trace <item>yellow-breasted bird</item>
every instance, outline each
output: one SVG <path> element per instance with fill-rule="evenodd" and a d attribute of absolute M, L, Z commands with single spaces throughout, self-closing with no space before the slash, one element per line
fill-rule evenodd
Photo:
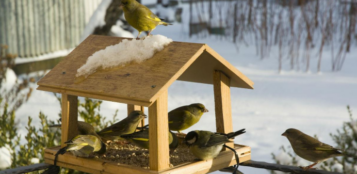
<path fill-rule="evenodd" d="M 151 31 L 155 29 L 157 25 L 162 25 L 166 26 L 171 24 L 161 21 L 161 19 L 156 16 L 150 9 L 136 1 L 137 0 L 123 0 L 121 1 L 124 13 L 125 18 L 130 25 L 135 28 L 139 32 L 137 37 L 138 39 L 142 31 L 149 31 L 148 36 L 150 35 Z"/>
<path fill-rule="evenodd" d="M 342 155 L 341 151 L 331 146 L 321 142 L 314 138 L 296 129 L 290 128 L 285 131 L 282 135 L 283 136 L 287 137 L 295 153 L 302 158 L 309 161 L 313 162 L 313 164 L 305 167 L 301 167 L 305 170 L 307 170 L 311 168 L 318 163 L 326 160 L 329 158 Z"/>
<path fill-rule="evenodd" d="M 90 157 L 91 154 L 96 153 L 100 155 L 104 154 L 106 151 L 106 146 L 101 140 L 101 139 L 96 136 L 92 135 L 77 135 L 77 136 L 70 140 L 64 143 L 68 144 L 67 145 L 59 150 L 55 155 L 54 165 L 56 166 L 57 159 L 59 154 L 63 154 L 68 151 L 69 151 L 74 155 L 80 157 Z"/>
<path fill-rule="evenodd" d="M 140 131 L 130 134 L 123 135 L 120 137 L 124 138 L 129 141 L 142 148 L 149 149 L 149 128 L 147 128 Z M 178 144 L 178 139 L 176 135 L 170 131 L 169 132 L 169 147 L 171 152 L 175 150 L 177 148 Z"/>
<path fill-rule="evenodd" d="M 195 156 L 201 160 L 206 160 L 215 158 L 220 152 L 222 150 L 223 146 L 233 151 L 235 155 L 236 161 L 235 171 L 233 173 L 237 173 L 239 163 L 239 159 L 238 155 L 234 149 L 230 147 L 225 145 L 225 143 L 230 142 L 231 142 L 229 139 L 233 138 L 244 133 L 245 133 L 245 129 L 242 129 L 235 132 L 227 133 L 229 134 L 219 133 L 215 133 L 208 131 L 202 131 L 198 130 L 192 131 L 187 134 L 185 138 L 185 142 L 189 147 L 191 153 Z"/>
<path fill-rule="evenodd" d="M 119 140 L 121 135 L 129 134 L 134 133 L 138 125 L 142 119 L 146 118 L 146 115 L 141 111 L 132 111 L 129 115 L 129 116 L 122 120 L 96 133 L 104 139 L 109 140 Z"/>
<path fill-rule="evenodd" d="M 199 121 L 204 112 L 208 112 L 208 111 L 203 104 L 197 103 L 196 103 L 189 105 L 180 107 L 173 110 L 168 113 L 169 121 L 169 129 L 171 130 L 178 131 L 180 134 L 180 131 L 184 130 L 190 127 Z"/>

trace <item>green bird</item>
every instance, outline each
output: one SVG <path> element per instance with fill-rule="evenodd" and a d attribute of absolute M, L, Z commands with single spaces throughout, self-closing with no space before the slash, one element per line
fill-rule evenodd
<path fill-rule="evenodd" d="M 123 0 L 121 1 L 124 13 L 125 18 L 130 25 L 135 28 L 139 32 L 137 37 L 138 39 L 142 31 L 149 31 L 148 36 L 149 36 L 151 32 L 155 29 L 157 25 L 162 25 L 166 26 L 171 24 L 161 21 L 161 19 L 156 16 L 150 9 L 136 1 L 137 0 Z"/>
<path fill-rule="evenodd" d="M 142 148 L 149 149 L 149 128 L 145 128 L 147 129 L 142 129 L 141 131 L 135 132 L 131 134 L 122 135 L 121 137 L 124 138 L 129 141 Z M 173 152 L 178 146 L 178 139 L 176 135 L 170 131 L 169 132 L 169 147 L 171 152 Z"/>
<path fill-rule="evenodd" d="M 203 113 L 208 112 L 208 111 L 203 104 L 197 103 L 196 103 L 189 105 L 180 107 L 173 110 L 168 113 L 169 121 L 169 129 L 171 130 L 178 131 L 180 134 L 180 131 L 184 130 L 190 127 L 198 122 L 203 114 Z"/>
<path fill-rule="evenodd" d="M 69 151 L 75 156 L 88 158 L 91 154 L 96 153 L 100 155 L 104 154 L 106 151 L 106 146 L 101 140 L 101 139 L 96 136 L 92 135 L 77 135 L 77 136 L 70 140 L 66 142 L 66 146 L 60 149 L 55 155 L 54 165 L 56 166 L 57 159 L 59 154 L 63 154 L 68 151 Z"/>
<path fill-rule="evenodd" d="M 285 132 L 281 135 L 287 137 L 295 153 L 302 158 L 309 161 L 313 162 L 313 164 L 305 167 L 300 167 L 305 170 L 309 170 L 310 169 L 315 165 L 320 162 L 322 162 L 332 157 L 341 156 L 342 154 L 340 150 L 321 142 L 314 138 L 296 129 L 290 128 L 285 131 Z"/>
<path fill-rule="evenodd" d="M 96 133 L 104 139 L 109 140 L 114 140 L 112 141 L 119 140 L 120 140 L 120 136 L 122 135 L 134 133 L 138 125 L 142 119 L 146 118 L 146 115 L 141 111 L 132 111 L 129 115 L 129 116 L 122 120 Z"/>

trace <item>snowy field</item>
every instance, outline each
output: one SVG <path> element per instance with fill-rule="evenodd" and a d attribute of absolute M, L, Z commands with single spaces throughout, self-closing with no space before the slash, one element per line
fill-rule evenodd
<path fill-rule="evenodd" d="M 243 44 L 239 45 L 239 49 L 229 40 L 214 36 L 209 36 L 204 38 L 195 36 L 188 38 L 188 17 L 184 16 L 182 24 L 176 23 L 169 27 L 159 26 L 151 33 L 164 35 L 176 41 L 203 43 L 207 44 L 254 82 L 254 90 L 231 88 L 233 125 L 234 131 L 246 127 L 247 133 L 236 138 L 236 143 L 247 145 L 252 148 L 252 160 L 260 161 L 273 162 L 271 153 L 279 154 L 281 145 L 287 146 L 290 142 L 280 135 L 288 128 L 296 128 L 310 135 L 317 135 L 320 141 L 336 146 L 329 135 L 342 126 L 343 122 L 350 120 L 345 105 L 350 105 L 355 117 L 357 108 L 357 50 L 354 46 L 347 55 L 344 66 L 340 72 L 330 72 L 330 58 L 323 59 L 322 73 L 284 70 L 279 75 L 278 70 L 277 48 L 273 48 L 269 57 L 262 60 L 256 53 L 254 43 L 247 46 Z M 209 112 L 203 115 L 198 123 L 184 132 L 188 132 L 192 130 L 206 130 L 215 131 L 215 120 L 213 90 L 212 85 L 176 81 L 169 89 L 169 101 L 168 106 L 170 110 L 183 105 L 200 102 L 206 106 Z M 30 100 L 20 107 L 16 114 L 22 126 L 26 125 L 28 116 L 35 117 L 33 122 L 38 124 L 38 113 L 42 112 L 51 119 L 57 119 L 60 108 L 58 101 L 52 93 L 34 90 Z M 101 114 L 111 117 L 118 108 L 120 120 L 126 116 L 126 105 L 110 102 L 103 102 L 101 109 Z M 265 170 L 246 167 L 239 167 L 243 173 L 270 173 Z M 316 58 L 313 58 L 311 67 L 315 67 Z M 187 13 L 188 7 L 184 6 L 183 14 Z M 20 133 L 25 134 L 24 128 Z M 287 60 L 284 65 L 288 66 Z M 137 32 L 132 34 L 136 36 Z"/>

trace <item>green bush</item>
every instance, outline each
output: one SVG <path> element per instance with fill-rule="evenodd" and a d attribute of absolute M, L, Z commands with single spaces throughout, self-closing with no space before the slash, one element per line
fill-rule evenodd
<path fill-rule="evenodd" d="M 47 147 L 59 146 L 61 142 L 60 138 L 61 136 L 60 129 L 56 128 L 51 128 L 48 126 L 55 124 L 55 121 L 48 120 L 47 116 L 40 112 L 39 116 L 42 127 L 40 128 L 32 124 L 32 118 L 28 116 L 28 123 L 26 127 L 27 133 L 25 136 L 25 141 L 21 141 L 21 136 L 18 132 L 19 128 L 16 121 L 15 110 L 8 112 L 8 104 L 4 103 L 4 108 L 0 108 L 2 112 L 0 120 L 0 148 L 3 147 L 7 148 L 11 154 L 11 158 L 12 162 L 9 168 L 13 168 L 30 165 L 37 161 L 40 163 L 44 162 L 43 155 L 44 157 L 44 149 Z M 112 120 L 106 121 L 104 117 L 99 113 L 100 109 L 101 101 L 93 100 L 85 98 L 83 103 L 79 101 L 79 117 L 89 123 L 93 124 L 98 130 L 117 121 L 116 117 L 118 110 L 115 113 Z M 82 172 L 71 170 L 62 170 L 61 173 L 82 173 Z M 60 97 L 57 96 L 58 100 L 61 101 Z M 2 101 L 0 97 L 0 104 Z M 37 174 L 38 172 L 32 172 Z"/>

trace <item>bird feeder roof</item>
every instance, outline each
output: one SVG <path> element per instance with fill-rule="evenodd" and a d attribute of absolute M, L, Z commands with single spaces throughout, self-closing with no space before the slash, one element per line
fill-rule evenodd
<path fill-rule="evenodd" d="M 230 86 L 235 87 L 253 89 L 253 82 L 244 75 L 206 44 L 178 42 L 172 42 L 162 50 L 154 54 L 152 58 L 146 60 L 140 63 L 133 62 L 125 65 L 107 69 L 102 69 L 86 77 L 76 77 L 77 69 L 81 67 L 86 62 L 87 58 L 97 51 L 118 43 L 127 38 L 91 35 L 79 45 L 65 58 L 38 82 L 38 89 L 52 92 L 65 93 L 71 95 L 87 97 L 124 103 L 145 106 L 150 106 L 163 91 L 167 90 L 170 85 L 176 80 L 202 83 L 213 84 L 213 71 L 218 70 L 227 75 L 230 79 Z"/>

